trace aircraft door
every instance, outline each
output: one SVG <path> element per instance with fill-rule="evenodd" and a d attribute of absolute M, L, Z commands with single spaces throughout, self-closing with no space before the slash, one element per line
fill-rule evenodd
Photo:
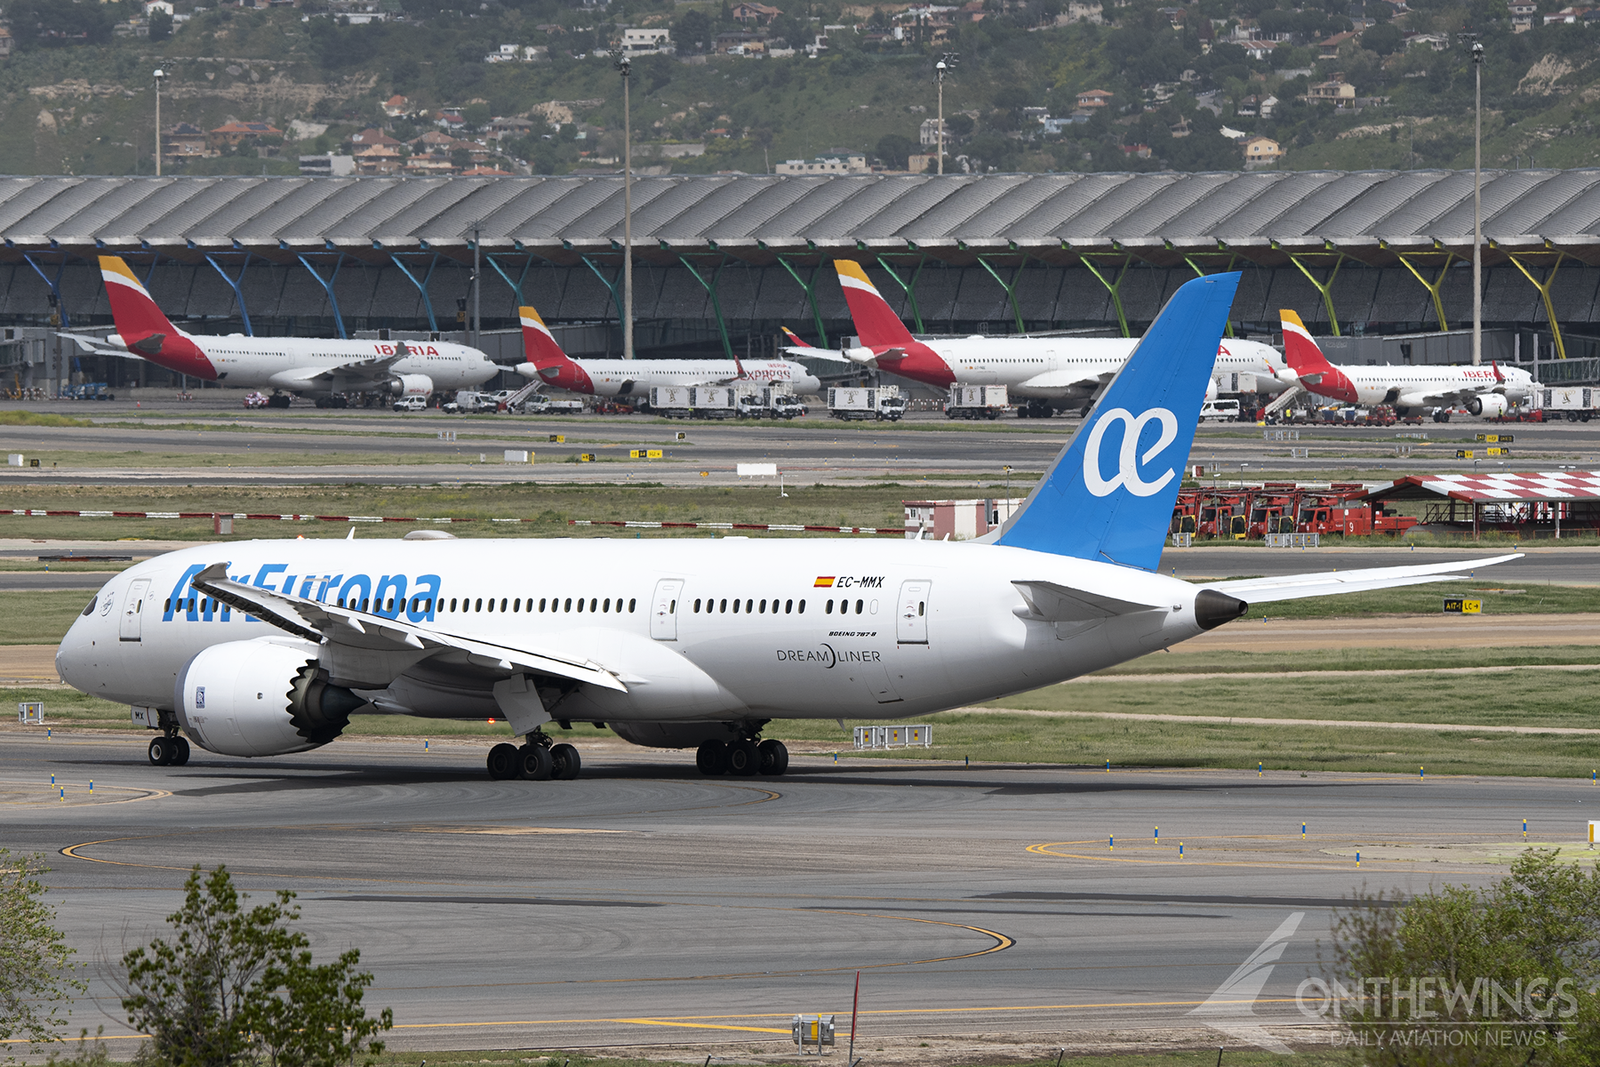
<path fill-rule="evenodd" d="M 677 640 L 677 629 L 676 616 L 678 600 L 684 583 L 682 579 L 664 579 L 657 582 L 651 608 L 650 635 L 654 640 L 673 641 Z"/>
<path fill-rule="evenodd" d="M 119 635 L 121 641 L 141 642 L 141 623 L 143 602 L 147 595 L 150 583 L 149 579 L 139 579 L 132 582 L 127 594 L 120 620 Z"/>
<path fill-rule="evenodd" d="M 931 580 L 906 580 L 901 585 L 897 613 L 897 643 L 902 644 L 927 644 L 927 611 L 931 590 Z"/>

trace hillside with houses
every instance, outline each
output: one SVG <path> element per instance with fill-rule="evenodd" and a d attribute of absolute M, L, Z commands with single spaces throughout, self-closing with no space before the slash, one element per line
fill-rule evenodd
<path fill-rule="evenodd" d="M 1476 32 L 1486 47 L 1483 74 L 1486 166 L 1593 166 L 1600 90 L 1600 9 L 1531 2 L 1430 3 L 1426 0 L 1204 0 L 1180 5 L 1052 0 L 972 0 L 962 4 L 666 3 L 650 0 L 484 1 L 467 13 L 427 0 L 264 0 L 216 5 L 177 0 L 11 0 L 0 12 L 0 142 L 12 173 L 143 174 L 165 174 L 471 175 L 612 172 L 622 163 L 621 54 L 630 58 L 634 165 L 642 172 L 831 174 L 938 171 L 954 172 L 1462 167 L 1471 164 L 1472 67 L 1463 34 Z M 159 68 L 162 122 L 158 144 L 154 109 Z"/>

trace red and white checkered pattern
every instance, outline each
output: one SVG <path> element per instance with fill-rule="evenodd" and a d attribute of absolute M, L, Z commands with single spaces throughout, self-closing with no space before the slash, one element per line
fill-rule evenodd
<path fill-rule="evenodd" d="M 1451 474 L 1399 479 L 1394 486 L 1411 485 L 1448 498 L 1472 502 L 1498 502 L 1552 500 L 1600 500 L 1600 471 L 1555 471 L 1545 472 L 1482 474 Z"/>

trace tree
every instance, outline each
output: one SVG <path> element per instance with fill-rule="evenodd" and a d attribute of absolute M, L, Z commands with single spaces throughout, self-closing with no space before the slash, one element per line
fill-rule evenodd
<path fill-rule="evenodd" d="M 475 132 L 481 132 L 489 126 L 492 116 L 489 106 L 483 103 L 473 103 L 467 105 L 462 112 L 462 117 L 466 124 Z"/>
<path fill-rule="evenodd" d="M 907 168 L 909 156 L 919 148 L 918 144 L 906 136 L 891 133 L 883 137 L 877 142 L 875 154 L 885 167 L 902 171 Z"/>
<path fill-rule="evenodd" d="M 0 1040 L 22 1039 L 32 1043 L 53 1042 L 65 1019 L 64 1010 L 73 990 L 84 991 L 87 986 L 71 971 L 69 959 L 74 952 L 54 925 L 54 910 L 41 900 L 46 890 L 39 876 L 47 871 L 36 854 L 12 858 L 8 851 L 0 848 Z"/>
<path fill-rule="evenodd" d="M 1335 914 L 1332 979 L 1313 991 L 1302 985 L 1301 1001 L 1315 1003 L 1326 1017 L 1340 1017 L 1352 1030 L 1365 1063 L 1425 1067 L 1461 1064 L 1536 1067 L 1595 1063 L 1600 1043 L 1600 872 L 1557 861 L 1555 851 L 1529 850 L 1513 862 L 1509 877 L 1483 890 L 1451 885 L 1396 906 L 1378 896 L 1359 899 L 1355 907 Z"/>
<path fill-rule="evenodd" d="M 361 1002 L 373 974 L 357 970 L 359 950 L 349 949 L 330 964 L 314 965 L 306 935 L 289 927 L 300 917 L 292 891 L 278 891 L 275 902 L 244 910 L 245 896 L 234 888 L 227 870 L 220 866 L 204 878 L 197 865 L 186 882 L 184 905 L 167 919 L 177 935 L 172 941 L 158 939 L 123 956 L 124 1006 L 132 1026 L 150 1035 L 153 1060 L 169 1067 L 234 1067 L 253 1063 L 276 1067 L 346 1067 L 360 1058 L 369 1067 L 385 1046 L 375 1035 L 392 1027 L 392 1012 L 386 1007 L 377 1018 L 369 1017 Z"/>
<path fill-rule="evenodd" d="M 169 39 L 172 35 L 173 25 L 172 16 L 166 12 L 158 9 L 150 14 L 149 21 L 149 38 L 153 43 Z"/>
<path fill-rule="evenodd" d="M 693 9 L 688 11 L 671 26 L 671 37 L 679 54 L 700 54 L 709 50 L 715 39 L 715 29 L 709 16 L 702 11 Z"/>

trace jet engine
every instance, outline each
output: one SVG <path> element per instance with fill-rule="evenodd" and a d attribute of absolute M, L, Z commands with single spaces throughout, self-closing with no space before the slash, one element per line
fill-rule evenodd
<path fill-rule="evenodd" d="M 178 675 L 174 702 L 180 722 L 191 738 L 210 751 L 233 756 L 265 756 L 303 751 L 324 745 L 339 736 L 348 724 L 350 714 L 368 703 L 349 689 L 329 684 L 327 672 L 317 665 L 317 646 L 309 642 L 274 637 L 214 644 L 197 654 Z"/>
<path fill-rule="evenodd" d="M 1510 410 L 1510 405 L 1505 396 L 1498 394 L 1485 394 L 1472 398 L 1467 405 L 1468 411 L 1474 415 L 1486 417 L 1495 417 L 1504 415 Z"/>
<path fill-rule="evenodd" d="M 429 376 L 422 374 L 402 374 L 389 378 L 384 391 L 389 395 L 400 397 L 420 396 L 426 399 L 433 391 L 433 382 Z"/>

